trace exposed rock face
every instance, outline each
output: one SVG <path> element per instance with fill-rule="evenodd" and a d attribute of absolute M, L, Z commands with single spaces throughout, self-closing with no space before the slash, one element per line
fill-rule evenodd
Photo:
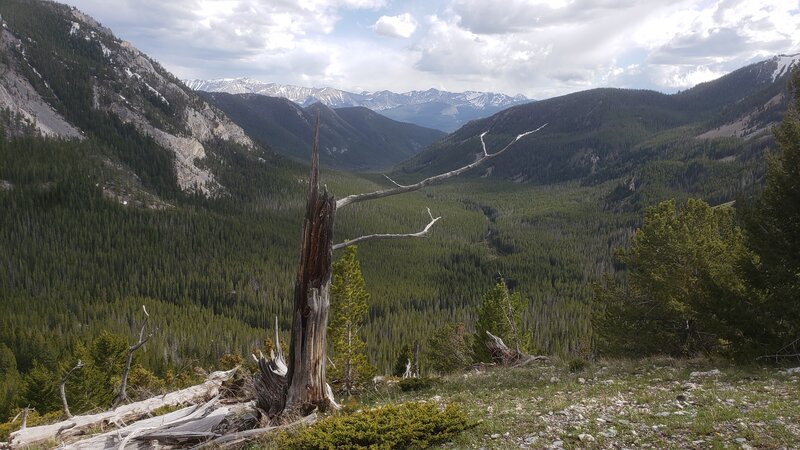
<path fill-rule="evenodd" d="M 117 39 L 111 31 L 77 9 L 54 5 L 67 25 L 64 39 L 77 40 L 84 46 L 94 46 L 97 50 L 94 64 L 109 68 L 91 76 L 92 107 L 115 115 L 124 122 L 134 125 L 140 133 L 150 137 L 162 147 L 174 154 L 174 169 L 179 187 L 185 192 L 198 192 L 210 196 L 224 194 L 224 188 L 216 181 L 214 173 L 201 161 L 209 156 L 210 144 L 222 140 L 242 145 L 244 151 L 254 150 L 255 145 L 245 132 L 222 113 L 208 104 L 158 64 L 127 42 Z M 0 51 L 9 56 L 8 63 L 0 63 L 0 108 L 10 109 L 44 135 L 61 138 L 82 138 L 85 133 L 68 121 L 43 99 L 48 97 L 39 92 L 50 88 L 47 81 L 26 57 L 26 44 L 35 45 L 34 41 L 22 35 L 15 35 L 14 25 L 3 22 L 0 39 Z M 66 55 L 63 64 L 72 63 Z M 37 75 L 42 81 L 30 80 Z"/>
<path fill-rule="evenodd" d="M 28 80 L 21 73 L 14 60 L 10 60 L 8 64 L 0 62 L 0 108 L 9 110 L 13 113 L 19 115 L 23 120 L 32 125 L 41 133 L 47 136 L 65 138 L 82 138 L 81 132 L 45 102 Z M 14 48 L 22 48 L 23 43 L 3 27 L 0 31 L 0 51 L 7 53 Z M 19 63 L 24 64 L 24 57 Z"/>
<path fill-rule="evenodd" d="M 104 105 L 126 122 L 132 123 L 143 133 L 151 137 L 160 145 L 172 151 L 175 156 L 175 171 L 179 186 L 183 190 L 189 192 L 197 191 L 210 196 L 221 194 L 225 190 L 215 179 L 214 174 L 200 163 L 207 155 L 206 146 L 208 142 L 217 139 L 233 142 L 252 149 L 254 144 L 241 128 L 236 125 L 222 113 L 209 105 L 183 86 L 179 81 L 127 42 L 117 40 L 117 48 L 109 53 L 114 66 L 119 68 L 118 77 L 125 79 L 129 86 L 156 97 L 170 113 L 173 127 L 158 126 L 145 117 L 146 99 L 124 97 L 104 86 L 101 90 Z"/>

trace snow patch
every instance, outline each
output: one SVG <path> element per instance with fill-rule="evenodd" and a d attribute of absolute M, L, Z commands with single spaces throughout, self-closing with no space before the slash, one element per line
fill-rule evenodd
<path fill-rule="evenodd" d="M 146 87 L 147 87 L 149 91 L 159 98 L 162 102 L 169 106 L 169 103 L 167 99 L 158 91 L 149 84 L 147 82 L 143 82 Z"/>
<path fill-rule="evenodd" d="M 71 22 L 71 27 L 69 32 L 71 36 L 73 36 L 77 34 L 77 33 L 80 29 L 80 24 L 76 22 Z"/>
<path fill-rule="evenodd" d="M 796 65 L 800 59 L 800 54 L 793 55 L 778 55 L 772 59 L 778 64 L 776 68 L 772 75 L 773 82 L 785 74 L 790 72 L 792 68 Z"/>
<path fill-rule="evenodd" d="M 128 68 L 127 67 L 123 69 L 128 77 L 128 78 L 132 78 L 141 79 L 142 77 L 138 74 L 133 72 Z"/>

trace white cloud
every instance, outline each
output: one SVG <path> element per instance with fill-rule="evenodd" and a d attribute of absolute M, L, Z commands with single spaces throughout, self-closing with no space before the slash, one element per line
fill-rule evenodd
<path fill-rule="evenodd" d="M 599 86 L 649 88 L 668 91 L 682 89 L 775 54 L 800 51 L 800 2 L 793 0 L 432 0 L 421 2 L 392 2 L 388 0 L 177 0 L 65 0 L 84 10 L 182 77 L 248 76 L 266 81 L 346 88 L 405 90 L 434 87 L 455 90 L 491 90 L 542 98 Z M 403 39 L 381 39 L 377 35 L 397 37 Z"/>
<path fill-rule="evenodd" d="M 407 13 L 395 16 L 381 16 L 373 26 L 373 29 L 377 34 L 392 37 L 407 38 L 411 37 L 417 29 L 417 23 L 413 16 Z"/>

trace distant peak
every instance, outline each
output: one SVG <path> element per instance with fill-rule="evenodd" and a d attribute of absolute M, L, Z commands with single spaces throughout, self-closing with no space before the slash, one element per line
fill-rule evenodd
<path fill-rule="evenodd" d="M 800 59 L 800 53 L 795 54 L 781 54 L 777 55 L 770 60 L 778 65 L 777 66 L 772 75 L 772 80 L 774 81 L 791 71 L 793 67 L 800 65 L 798 62 Z"/>

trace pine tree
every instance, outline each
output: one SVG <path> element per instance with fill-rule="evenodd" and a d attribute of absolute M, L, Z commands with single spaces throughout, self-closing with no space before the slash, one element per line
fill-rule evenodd
<path fill-rule="evenodd" d="M 473 361 L 474 353 L 474 335 L 468 332 L 464 323 L 451 323 L 443 326 L 433 333 L 428 342 L 426 355 L 427 359 L 427 366 L 433 371 L 440 374 L 448 374 L 462 369 L 467 366 Z"/>
<path fill-rule="evenodd" d="M 763 323 L 770 335 L 767 339 L 770 352 L 787 353 L 800 353 L 800 71 L 795 70 L 792 81 L 795 102 L 785 116 L 780 126 L 775 129 L 775 139 L 779 149 L 777 155 L 769 155 L 767 181 L 763 195 L 753 211 L 749 211 L 746 217 L 748 244 L 758 256 L 758 260 L 750 268 L 749 281 L 764 298 L 762 310 L 765 317 Z"/>
<path fill-rule="evenodd" d="M 475 359 L 481 361 L 489 361 L 490 357 L 487 347 L 488 336 L 487 331 L 501 338 L 511 348 L 518 352 L 526 350 L 522 341 L 521 316 L 524 305 L 519 293 L 511 293 L 502 278 L 492 289 L 485 294 L 477 312 L 477 318 L 475 326 L 477 336 L 475 340 Z"/>
<path fill-rule="evenodd" d="M 334 385 L 337 385 L 340 391 L 349 396 L 356 392 L 361 384 L 370 378 L 376 372 L 366 358 L 366 344 L 359 335 L 368 309 L 369 296 L 357 256 L 356 245 L 345 250 L 344 254 L 333 266 L 333 278 L 331 288 L 331 319 L 328 326 L 333 348 L 332 366 L 330 370 Z"/>
<path fill-rule="evenodd" d="M 737 266 L 749 257 L 741 230 L 735 225 L 733 211 L 728 207 L 712 208 L 702 200 L 690 199 L 678 209 L 672 199 L 647 210 L 643 226 L 637 230 L 629 250 L 619 252 L 616 258 L 628 268 L 628 284 L 609 282 L 608 286 L 597 289 L 596 298 L 599 308 L 594 324 L 600 350 L 614 353 L 642 355 L 656 353 L 691 355 L 701 351 L 723 350 L 738 351 L 749 345 L 748 338 L 752 336 L 750 316 L 752 312 L 746 297 L 746 287 Z"/>

